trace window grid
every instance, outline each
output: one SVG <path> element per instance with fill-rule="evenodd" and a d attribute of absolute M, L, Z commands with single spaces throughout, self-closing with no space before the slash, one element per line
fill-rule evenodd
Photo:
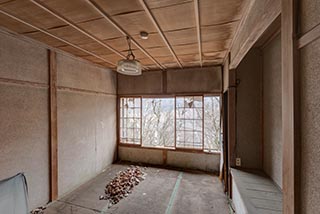
<path fill-rule="evenodd" d="M 205 144 L 209 140 L 206 140 L 205 133 L 206 129 L 205 124 L 205 97 L 217 97 L 220 103 L 220 97 L 215 95 L 211 96 L 201 96 L 203 95 L 190 96 L 184 95 L 186 96 L 175 96 L 174 99 L 174 145 L 173 149 L 188 149 L 201 150 L 206 152 L 210 152 L 219 151 L 219 148 L 213 149 L 208 149 Z M 142 97 L 139 96 L 135 97 L 124 97 L 120 98 L 120 131 L 120 143 L 138 145 L 142 146 Z M 128 111 L 125 111 L 124 105 L 128 102 L 128 99 L 133 99 L 133 106 L 130 106 L 130 108 L 133 112 L 133 116 L 128 116 Z M 180 115 L 179 112 L 181 110 L 185 112 L 187 108 L 188 109 L 192 109 L 192 115 L 187 116 L 186 114 Z M 188 98 L 193 101 L 193 105 L 187 106 L 185 101 Z M 129 128 L 127 120 L 133 120 L 135 125 Z M 133 130 L 133 134 L 132 138 L 128 137 L 128 130 Z M 192 126 L 186 129 L 186 123 L 190 122 L 192 120 Z M 192 133 L 192 137 L 186 140 L 186 133 L 190 133 Z M 178 126 L 179 121 L 183 125 L 183 129 Z M 183 132 L 183 138 L 179 137 L 179 132 Z M 181 102 L 176 102 L 183 98 L 183 104 L 181 107 Z M 198 127 L 199 127 L 199 123 L 201 123 L 200 128 L 194 127 L 196 123 Z M 125 132 L 126 134 L 127 138 L 123 137 Z M 135 113 L 135 110 L 138 110 L 138 114 Z M 199 103 L 195 106 L 195 101 Z M 191 135 L 189 134 L 189 138 Z M 137 105 L 135 104 L 140 103 Z M 219 114 L 220 117 L 220 111 Z M 220 135 L 220 129 L 219 132 Z"/>

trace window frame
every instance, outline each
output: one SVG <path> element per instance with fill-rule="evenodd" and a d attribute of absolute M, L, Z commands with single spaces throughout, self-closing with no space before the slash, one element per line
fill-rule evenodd
<path fill-rule="evenodd" d="M 118 137 L 117 142 L 118 146 L 125 147 L 131 147 L 143 149 L 150 149 L 166 151 L 173 151 L 190 152 L 195 153 L 216 154 L 221 154 L 221 150 L 217 150 L 209 152 L 204 150 L 204 112 L 204 98 L 207 96 L 215 96 L 219 97 L 220 105 L 220 125 L 222 118 L 222 111 L 221 109 L 222 97 L 221 93 L 178 93 L 176 94 L 157 94 L 135 95 L 119 95 L 117 99 L 117 129 L 118 127 L 117 134 Z M 174 98 L 174 147 L 158 147 L 142 146 L 142 119 L 143 115 L 142 104 L 142 98 Z M 199 148 L 184 148 L 176 147 L 176 139 L 177 135 L 176 126 L 176 115 L 177 117 L 176 108 L 176 97 L 188 97 L 192 96 L 202 96 L 202 147 L 198 149 Z M 121 142 L 120 134 L 121 130 L 120 125 L 120 117 L 121 119 L 120 110 L 120 104 L 121 98 L 139 98 L 140 100 L 140 138 L 140 144 L 124 143 Z M 220 135 L 222 130 L 220 126 Z"/>

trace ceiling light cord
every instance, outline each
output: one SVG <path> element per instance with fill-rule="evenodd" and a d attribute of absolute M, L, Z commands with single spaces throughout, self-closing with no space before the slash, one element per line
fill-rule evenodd
<path fill-rule="evenodd" d="M 131 39 L 128 35 L 126 38 L 127 38 L 128 48 L 129 46 L 127 58 L 129 61 L 131 56 L 132 56 L 132 59 L 135 60 L 135 55 L 133 53 L 131 46 Z"/>

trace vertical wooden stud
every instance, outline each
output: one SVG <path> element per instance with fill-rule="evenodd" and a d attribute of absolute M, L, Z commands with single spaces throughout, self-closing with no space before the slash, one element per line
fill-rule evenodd
<path fill-rule="evenodd" d="M 58 136 L 57 129 L 57 86 L 56 88 L 57 82 L 57 77 L 56 56 L 56 52 L 49 50 L 49 87 L 50 107 L 50 176 L 50 201 L 53 201 L 57 199 L 58 195 L 58 144 L 57 140 Z"/>
<path fill-rule="evenodd" d="M 282 22 L 281 26 L 282 44 L 282 128 L 283 150 L 283 214 L 295 214 L 299 213 L 299 206 L 300 182 L 299 178 L 300 168 L 300 148 L 299 121 L 300 123 L 299 114 L 299 105 L 298 58 L 298 53 L 296 37 L 297 35 L 297 0 L 282 0 Z"/>

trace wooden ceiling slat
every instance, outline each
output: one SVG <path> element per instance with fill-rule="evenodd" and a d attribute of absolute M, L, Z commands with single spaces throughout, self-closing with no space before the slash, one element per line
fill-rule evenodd
<path fill-rule="evenodd" d="M 202 68 L 202 50 L 201 33 L 200 23 L 199 6 L 199 0 L 194 0 L 194 7 L 196 22 L 197 36 L 198 42 L 199 58 L 200 65 Z"/>
<path fill-rule="evenodd" d="M 227 39 L 229 40 L 214 41 L 202 42 L 203 52 L 209 52 L 218 51 L 222 51 L 226 50 L 230 47 L 231 41 L 231 39 Z"/>
<path fill-rule="evenodd" d="M 120 52 L 108 45 L 104 43 L 99 39 L 87 32 L 70 21 L 62 16 L 56 13 L 56 12 L 35 0 L 30 0 L 30 2 L 31 2 L 45 11 L 49 13 L 55 17 L 59 19 L 70 26 L 96 42 L 108 49 L 122 57 L 125 58 L 125 56 L 120 53 Z M 69 35 L 70 35 L 69 31 L 68 34 Z M 74 38 L 78 38 L 76 37 L 74 36 Z M 56 30 L 55 28 L 54 30 Z"/>
<path fill-rule="evenodd" d="M 100 13 L 101 17 L 102 16 L 107 20 L 120 32 L 125 36 L 130 36 L 125 30 L 109 17 L 109 15 L 107 15 L 101 7 L 92 0 L 87 0 L 87 1 L 96 11 Z M 138 43 L 133 39 L 131 39 L 131 42 L 137 47 L 148 57 L 161 69 L 162 69 L 165 67 L 162 65 L 151 55 Z"/>
<path fill-rule="evenodd" d="M 91 52 L 81 48 L 75 44 L 72 43 L 53 34 L 45 30 L 31 24 L 11 14 L 6 12 L 1 9 L 0 8 L 0 13 L 5 15 L 28 26 L 37 30 L 50 36 L 67 44 L 84 52 L 88 54 L 96 57 L 97 58 L 101 59 L 110 64 L 114 64 L 113 63 L 109 61 L 104 59 L 97 55 Z"/>
<path fill-rule="evenodd" d="M 148 16 L 153 23 L 157 30 L 160 35 L 168 48 L 178 64 L 182 69 L 182 65 L 177 57 L 168 41 L 160 27 L 156 20 L 152 14 L 150 10 L 144 1 L 145 0 L 140 0 L 140 2 L 144 9 L 148 15 Z"/>
<path fill-rule="evenodd" d="M 20 33 L 30 32 L 34 31 L 34 28 L 32 28 L 13 19 L 6 16 L 7 15 L 1 14 L 0 15 L 0 26 L 4 27 L 15 32 Z"/>
<path fill-rule="evenodd" d="M 166 31 L 182 29 L 189 28 L 195 28 L 196 26 L 196 21 L 194 8 L 194 4 L 192 2 L 188 2 L 183 4 L 170 6 L 171 7 L 164 7 L 150 10 L 157 21 L 157 22 L 161 28 L 162 31 Z"/>
<path fill-rule="evenodd" d="M 173 48 L 178 56 L 186 54 L 196 54 L 200 53 L 198 51 L 198 43 L 193 43 L 189 44 L 186 44 L 173 46 Z"/>

